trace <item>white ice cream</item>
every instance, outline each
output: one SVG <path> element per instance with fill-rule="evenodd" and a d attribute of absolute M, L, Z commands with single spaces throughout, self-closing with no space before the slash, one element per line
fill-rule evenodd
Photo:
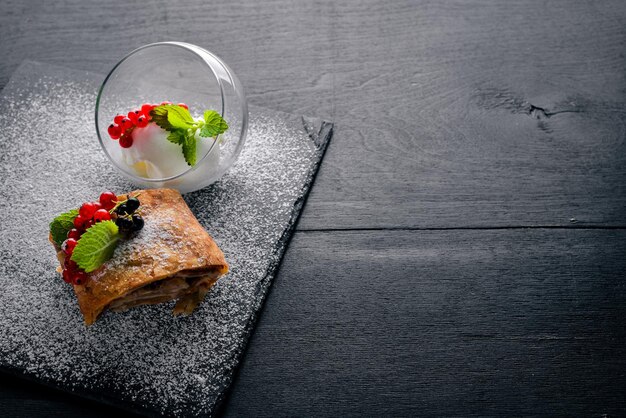
<path fill-rule="evenodd" d="M 168 133 L 153 122 L 142 128 L 135 128 L 132 133 L 133 143 L 130 148 L 120 148 L 120 161 L 141 177 L 152 179 L 160 179 L 175 176 L 184 172 L 190 168 L 183 157 L 182 147 L 167 140 Z M 202 159 L 212 146 L 214 139 L 202 137 L 196 131 L 197 153 L 197 164 Z M 219 144 L 216 144 L 209 157 L 215 165 L 219 164 Z"/>

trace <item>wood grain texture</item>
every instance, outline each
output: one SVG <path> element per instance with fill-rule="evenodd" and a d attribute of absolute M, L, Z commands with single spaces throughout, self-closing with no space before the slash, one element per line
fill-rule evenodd
<path fill-rule="evenodd" d="M 272 415 L 625 415 L 625 246 L 624 230 L 556 229 L 447 230 L 514 226 L 625 227 L 626 133 L 626 4 L 622 1 L 381 1 L 371 0 L 292 2 L 287 0 L 210 2 L 106 2 L 63 0 L 53 2 L 4 0 L 0 5 L 0 88 L 24 58 L 105 73 L 123 54 L 144 43 L 179 39 L 206 47 L 224 58 L 242 79 L 251 103 L 334 120 L 335 133 L 286 259 L 268 301 L 225 412 L 227 416 Z M 69 395 L 56 393 L 39 398 L 35 384 L 10 385 L 0 389 L 0 410 L 15 416 L 45 415 L 46 410 L 67 412 L 64 416 L 87 416 Z M 382 228 L 443 228 L 430 231 L 373 231 Z M 309 232 L 305 230 L 367 228 L 354 232 Z M 96 405 L 89 406 L 91 416 L 99 413 Z"/>
<path fill-rule="evenodd" d="M 105 73 L 126 52 L 144 43 L 174 39 L 197 43 L 221 55 L 242 78 L 251 102 L 285 111 L 328 118 L 336 122 L 335 137 L 300 224 L 301 229 L 342 228 L 455 227 L 529 225 L 578 225 L 625 226 L 626 86 L 625 74 L 626 6 L 621 0 L 601 2 L 573 1 L 413 1 L 388 3 L 374 0 L 342 2 L 237 1 L 204 3 L 199 1 L 186 2 L 184 8 L 173 2 L 88 2 L 65 0 L 51 3 L 4 0 L 0 15 L 0 86 L 24 57 Z"/>
<path fill-rule="evenodd" d="M 626 412 L 626 330 L 623 325 L 626 314 L 626 231 L 517 229 L 474 231 L 356 231 L 337 233 L 299 233 L 294 236 L 255 333 L 226 410 L 226 416 L 531 416 L 623 416 Z"/>
<path fill-rule="evenodd" d="M 380 416 L 509 416 L 513 415 L 576 416 L 625 415 L 626 403 L 622 390 L 626 385 L 626 330 L 622 324 L 626 315 L 626 230 L 511 229 L 507 230 L 296 232 L 270 294 L 224 412 L 225 416 L 332 416 L 355 415 Z M 101 416 L 99 406 L 55 391 L 37 395 L 37 384 L 19 384 L 17 388 L 6 384 L 0 392 L 0 408 L 17 417 L 39 416 L 47 409 L 66 412 L 64 416 Z M 23 408 L 24 398 L 32 402 Z"/>

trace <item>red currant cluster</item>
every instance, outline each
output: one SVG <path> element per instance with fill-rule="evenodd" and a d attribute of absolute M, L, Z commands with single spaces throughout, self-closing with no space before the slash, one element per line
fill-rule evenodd
<path fill-rule="evenodd" d="M 114 122 L 108 126 L 108 135 L 114 140 L 118 140 L 121 147 L 126 148 L 130 148 L 133 143 L 132 132 L 135 127 L 144 128 L 151 120 L 150 112 L 156 107 L 171 104 L 173 102 L 166 101 L 159 104 L 153 104 L 145 103 L 138 109 L 132 110 L 126 115 L 119 114 L 114 117 Z M 180 103 L 177 105 L 187 109 L 188 107 L 184 103 Z"/>
<path fill-rule="evenodd" d="M 70 259 L 79 239 L 86 230 L 97 222 L 111 220 L 111 215 L 110 211 L 114 209 L 117 203 L 117 196 L 111 192 L 105 192 L 100 195 L 98 202 L 85 202 L 79 209 L 79 213 L 74 220 L 74 227 L 68 232 L 66 240 L 62 243 L 61 248 L 65 256 L 62 276 L 65 282 L 80 285 L 84 284 L 87 279 L 87 275 L 83 270 L 78 267 L 77 263 Z"/>

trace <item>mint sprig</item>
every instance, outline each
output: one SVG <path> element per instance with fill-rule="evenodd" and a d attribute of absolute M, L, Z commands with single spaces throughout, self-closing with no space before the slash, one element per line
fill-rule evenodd
<path fill-rule="evenodd" d="M 49 226 L 51 235 L 54 242 L 60 247 L 63 242 L 67 237 L 68 232 L 74 227 L 73 223 L 74 219 L 78 216 L 78 210 L 73 209 L 58 216 L 51 222 Z"/>
<path fill-rule="evenodd" d="M 78 241 L 72 253 L 71 260 L 75 261 L 80 268 L 89 273 L 95 270 L 111 258 L 120 238 L 119 229 L 113 220 L 99 222 L 88 228 Z"/>
<path fill-rule="evenodd" d="M 199 130 L 199 136 L 208 138 L 214 137 L 225 132 L 228 128 L 227 123 L 218 112 L 211 110 L 204 111 L 204 120 L 194 120 L 187 108 L 181 106 L 170 104 L 155 107 L 151 112 L 151 118 L 161 128 L 169 132 L 167 139 L 171 142 L 181 146 L 185 160 L 189 166 L 195 166 L 197 158 L 197 140 L 195 135 Z"/>

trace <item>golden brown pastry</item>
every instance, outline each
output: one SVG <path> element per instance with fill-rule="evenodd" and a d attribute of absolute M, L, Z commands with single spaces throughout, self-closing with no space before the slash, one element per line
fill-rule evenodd
<path fill-rule="evenodd" d="M 73 285 L 86 325 L 93 324 L 104 310 L 123 311 L 136 306 L 177 300 L 173 314 L 190 314 L 203 299 L 218 278 L 229 271 L 223 254 L 211 237 L 199 223 L 186 204 L 179 192 L 170 189 L 135 190 L 128 195 L 137 196 L 141 202 L 141 215 L 145 223 L 144 228 L 128 239 L 120 240 L 111 258 L 95 271 L 90 272 L 83 285 Z M 65 254 L 53 240 L 60 263 L 64 265 Z"/>

